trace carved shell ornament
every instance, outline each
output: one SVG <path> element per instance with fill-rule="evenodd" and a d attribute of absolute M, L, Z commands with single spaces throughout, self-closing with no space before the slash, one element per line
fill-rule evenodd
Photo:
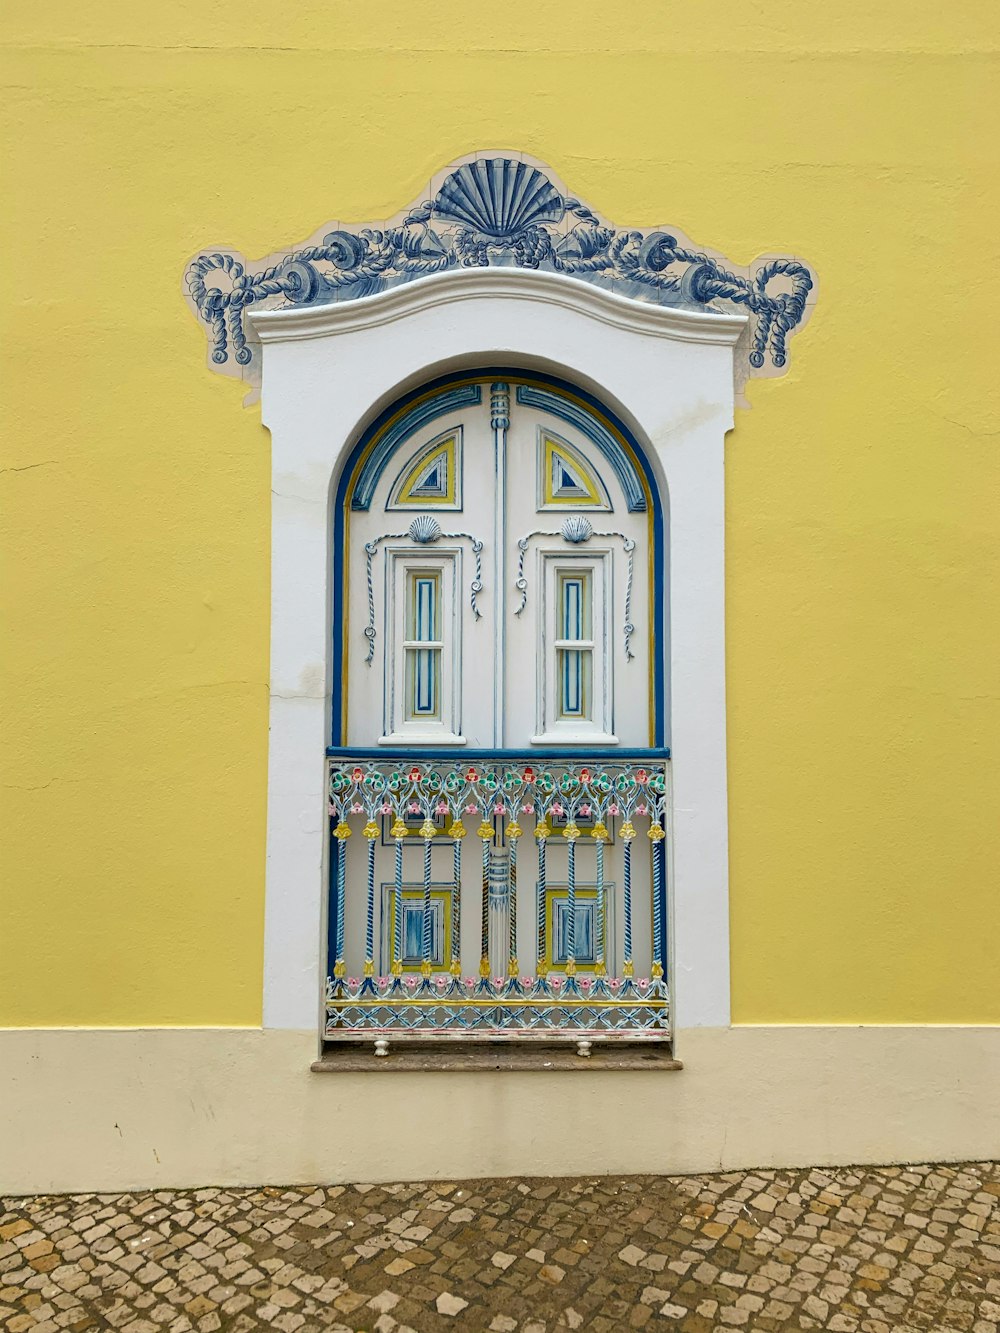
<path fill-rule="evenodd" d="M 531 227 L 560 221 L 565 210 L 563 200 L 543 172 L 522 162 L 506 159 L 488 159 L 468 163 L 447 177 L 434 203 L 437 217 L 453 220 L 484 236 L 499 241 L 516 237 Z"/>
<path fill-rule="evenodd" d="M 319 230 L 307 243 L 255 264 L 231 249 L 205 251 L 192 258 L 185 275 L 186 295 L 197 317 L 207 326 L 210 363 L 221 372 L 258 380 L 260 350 L 248 340 L 245 318 L 248 309 L 323 304 L 369 296 L 427 275 L 466 267 L 513 266 L 573 276 L 633 299 L 667 306 L 750 314 L 751 324 L 746 374 L 774 375 L 787 365 L 788 339 L 807 320 L 816 275 L 797 257 L 771 257 L 743 268 L 729 263 L 720 255 L 695 247 L 674 228 L 623 229 L 610 224 L 562 188 L 545 166 L 499 154 L 464 162 L 443 173 L 428 199 L 413 206 L 396 224 Z"/>
<path fill-rule="evenodd" d="M 420 544 L 435 542 L 442 534 L 441 528 L 436 519 L 428 515 L 420 515 L 411 522 L 407 533 L 413 541 Z"/>
<path fill-rule="evenodd" d="M 571 516 L 564 521 L 561 527 L 561 533 L 565 541 L 574 544 L 586 543 L 593 534 L 593 526 L 587 518 L 580 516 Z"/>

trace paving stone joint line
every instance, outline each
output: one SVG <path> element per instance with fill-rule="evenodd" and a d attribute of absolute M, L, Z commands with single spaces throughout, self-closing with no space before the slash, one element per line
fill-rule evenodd
<path fill-rule="evenodd" d="M 319 1333 L 434 1333 L 448 1329 L 510 1333 L 554 1333 L 565 1329 L 610 1333 L 646 1328 L 691 1333 L 765 1333 L 810 1329 L 839 1333 L 1000 1333 L 1000 1163 L 983 1163 L 761 1171 L 678 1177 L 495 1180 L 367 1186 L 179 1190 L 0 1199 L 0 1328 L 5 1333 L 118 1330 L 122 1333 Z"/>

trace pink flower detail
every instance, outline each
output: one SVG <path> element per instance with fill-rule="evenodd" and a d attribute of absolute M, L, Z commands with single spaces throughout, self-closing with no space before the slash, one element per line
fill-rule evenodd
<path fill-rule="evenodd" d="M 533 813 L 534 807 L 530 804 L 525 804 L 521 805 L 522 813 L 529 814 Z"/>
<path fill-rule="evenodd" d="M 384 802 L 380 808 L 380 813 L 384 815 L 390 815 L 392 812 L 392 807 L 388 802 Z"/>
<path fill-rule="evenodd" d="M 403 977 L 403 984 L 409 989 L 414 989 L 418 983 L 416 977 L 410 976 Z"/>
<path fill-rule="evenodd" d="M 647 811 L 647 807 L 645 803 L 639 803 L 636 807 L 636 813 L 641 816 L 646 815 Z"/>
<path fill-rule="evenodd" d="M 501 803 L 496 803 L 493 808 L 493 813 L 499 816 L 503 816 L 506 813 L 504 805 Z"/>
<path fill-rule="evenodd" d="M 468 814 L 473 815 L 477 813 L 478 808 L 475 804 L 471 803 L 465 807 L 465 813 Z"/>
<path fill-rule="evenodd" d="M 592 982 L 590 978 L 585 977 L 580 980 L 579 985 L 582 990 L 587 991 L 591 988 Z"/>
<path fill-rule="evenodd" d="M 447 803 L 443 801 L 439 801 L 435 808 L 435 813 L 439 815 L 446 815 L 448 812 L 448 807 Z"/>
<path fill-rule="evenodd" d="M 521 984 L 524 988 L 530 986 L 533 982 L 534 978 L 526 975 L 522 975 L 520 979 Z"/>
<path fill-rule="evenodd" d="M 408 812 L 412 814 L 420 814 L 420 809 L 419 805 L 415 802 L 411 802 L 408 807 Z"/>
<path fill-rule="evenodd" d="M 620 812 L 617 803 L 612 803 L 609 807 L 609 814 L 613 816 L 617 816 Z"/>
<path fill-rule="evenodd" d="M 589 817 L 591 813 L 591 809 L 590 805 L 583 805 L 580 809 L 580 815 L 585 818 Z"/>
<path fill-rule="evenodd" d="M 638 989 L 641 991 L 645 991 L 648 987 L 649 983 L 648 980 L 643 978 L 638 980 L 636 984 Z"/>
<path fill-rule="evenodd" d="M 330 801 L 328 805 L 328 814 L 332 817 L 336 817 L 337 811 L 332 801 Z"/>
<path fill-rule="evenodd" d="M 552 804 L 551 809 L 552 813 L 557 816 L 562 816 L 564 813 L 564 808 L 560 803 L 556 802 Z"/>
<path fill-rule="evenodd" d="M 363 769 L 356 767 L 352 771 L 352 781 L 359 784 L 363 778 Z"/>
<path fill-rule="evenodd" d="M 351 807 L 351 812 L 355 814 L 359 814 L 363 813 L 364 809 L 363 805 L 357 802 L 354 802 Z"/>
<path fill-rule="evenodd" d="M 361 983 L 359 978 L 353 977 L 349 977 L 347 980 L 347 984 L 349 988 L 355 988 L 359 987 Z"/>

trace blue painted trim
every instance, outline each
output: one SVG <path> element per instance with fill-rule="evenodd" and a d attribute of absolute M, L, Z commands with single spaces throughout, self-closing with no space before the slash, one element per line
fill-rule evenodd
<path fill-rule="evenodd" d="M 351 508 L 356 511 L 367 511 L 370 507 L 376 486 L 383 471 L 395 453 L 415 431 L 449 412 L 478 404 L 483 400 L 480 384 L 464 384 L 442 394 L 418 403 L 409 411 L 400 416 L 386 431 L 366 461 L 357 480 L 351 500 Z"/>
<path fill-rule="evenodd" d="M 618 440 L 591 414 L 583 411 L 575 404 L 548 390 L 535 388 L 531 385 L 518 385 L 516 389 L 516 403 L 545 410 L 581 431 L 605 457 L 616 473 L 624 491 L 629 512 L 645 512 L 647 507 L 642 485 L 633 465 Z"/>
<path fill-rule="evenodd" d="M 347 762 L 366 761 L 392 762 L 396 760 L 421 762 L 467 760 L 479 762 L 543 762 L 551 760 L 572 760 L 592 767 L 599 758 L 613 762 L 654 762 L 670 759 L 670 750 L 666 747 L 627 748 L 592 746 L 564 747 L 539 747 L 535 749 L 474 749 L 451 746 L 429 747 L 331 747 L 326 750 L 327 757 Z"/>

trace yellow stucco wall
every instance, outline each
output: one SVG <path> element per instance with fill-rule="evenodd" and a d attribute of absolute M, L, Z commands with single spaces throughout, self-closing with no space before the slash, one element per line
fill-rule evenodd
<path fill-rule="evenodd" d="M 672 223 L 741 264 L 768 250 L 805 255 L 820 275 L 820 302 L 781 380 L 754 383 L 727 446 L 728 636 L 734 1018 L 739 1022 L 987 1023 L 1000 1021 L 1000 934 L 995 927 L 1000 858 L 997 330 L 991 309 L 998 257 L 997 70 L 992 0 L 939 0 L 609 5 L 520 0 L 486 11 L 462 3 L 128 3 L 13 2 L 5 21 L 2 408 L 6 610 L 0 1022 L 11 1025 L 250 1024 L 259 1023 L 267 721 L 269 440 L 240 386 L 206 369 L 204 335 L 180 297 L 184 262 L 207 242 L 228 243 L 255 257 L 295 241 L 329 218 L 377 220 L 416 198 L 433 170 L 477 147 L 521 149 L 543 159 L 586 201 L 620 224 Z"/>

